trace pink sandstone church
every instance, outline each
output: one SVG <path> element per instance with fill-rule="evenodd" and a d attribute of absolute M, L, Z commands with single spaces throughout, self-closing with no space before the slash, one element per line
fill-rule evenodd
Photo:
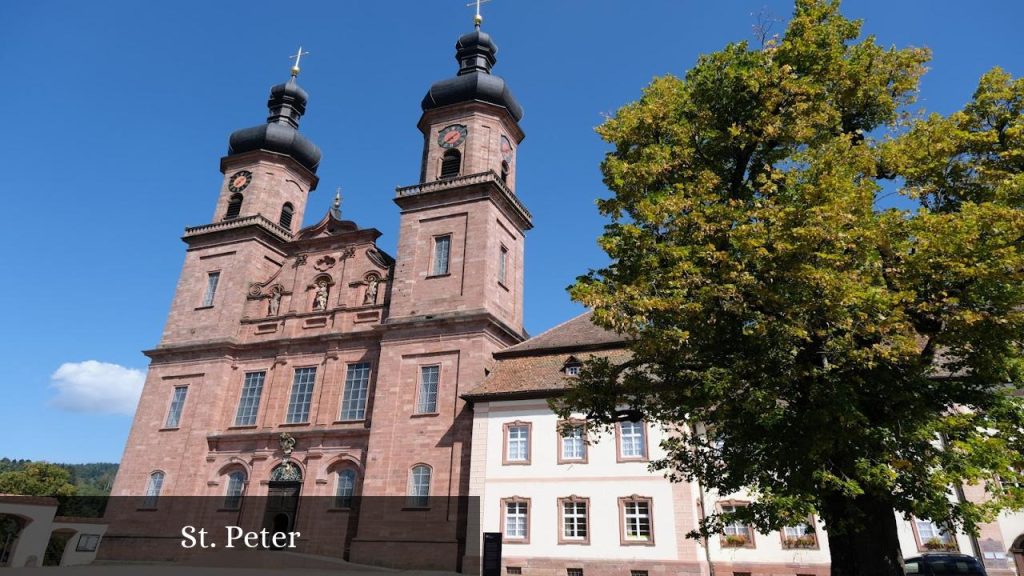
<path fill-rule="evenodd" d="M 419 182 L 395 191 L 401 215 L 397 254 L 390 256 L 376 246 L 380 232 L 343 219 L 338 203 L 311 226 L 302 227 L 308 194 L 316 188 L 320 150 L 297 130 L 308 99 L 294 78 L 271 89 L 267 123 L 234 132 L 220 167 L 225 176 L 209 223 L 185 229 L 186 257 L 162 340 L 147 354 L 152 361 L 112 495 L 140 497 L 144 521 L 175 527 L 165 514 L 178 496 L 207 496 L 220 502 L 212 520 L 301 533 L 296 551 L 365 563 L 477 572 L 481 561 L 481 532 L 503 533 L 502 574 L 536 576 L 645 576 L 669 574 L 828 575 L 828 541 L 817 520 L 769 535 L 740 524 L 727 526 L 723 536 L 704 542 L 684 538 L 703 514 L 749 503 L 745 494 L 715 495 L 692 483 L 672 484 L 646 466 L 661 455 L 662 428 L 642 422 L 623 422 L 607 439 L 593 436 L 582 421 L 559 422 L 545 401 L 566 386 L 587 356 L 627 354 L 623 340 L 592 325 L 586 314 L 529 340 L 523 329 L 523 242 L 532 217 L 516 194 L 516 151 L 525 136 L 518 123 L 524 113 L 502 79 L 491 73 L 498 47 L 478 27 L 457 41 L 458 75 L 435 83 L 422 100 L 423 151 Z M 981 539 L 948 532 L 927 521 L 899 518 L 905 555 L 954 549 L 981 557 L 992 575 L 1017 574 L 1024 518 L 1011 514 L 984 528 Z M 115 522 L 104 542 L 148 556 L 147 543 L 118 536 Z M 309 496 L 331 502 L 321 509 L 299 503 Z"/>

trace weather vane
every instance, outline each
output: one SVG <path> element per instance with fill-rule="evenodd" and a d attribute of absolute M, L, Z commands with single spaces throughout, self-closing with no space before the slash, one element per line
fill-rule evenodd
<path fill-rule="evenodd" d="M 468 7 L 475 7 L 475 11 L 474 24 L 477 29 L 479 29 L 483 20 L 482 16 L 480 12 L 480 7 L 482 3 L 488 2 L 491 0 L 476 0 L 465 5 Z"/>
<path fill-rule="evenodd" d="M 295 77 L 299 74 L 300 70 L 299 66 L 301 57 L 310 53 L 308 51 L 303 53 L 301 45 L 296 54 L 288 57 L 293 60 L 294 58 L 295 62 L 291 69 L 291 76 Z"/>

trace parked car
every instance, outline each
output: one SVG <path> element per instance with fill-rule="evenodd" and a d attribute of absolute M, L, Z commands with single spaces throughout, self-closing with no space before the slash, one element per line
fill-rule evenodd
<path fill-rule="evenodd" d="M 905 574 L 909 575 L 914 574 L 929 576 L 949 575 L 988 576 L 982 564 L 975 558 L 969 555 L 950 553 L 930 553 L 921 556 L 905 559 Z"/>

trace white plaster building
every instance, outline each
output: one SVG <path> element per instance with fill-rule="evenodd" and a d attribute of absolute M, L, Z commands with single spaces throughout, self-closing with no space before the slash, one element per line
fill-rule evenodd
<path fill-rule="evenodd" d="M 659 446 L 665 432 L 653 424 L 619 423 L 611 434 L 588 434 L 589 444 L 569 430 L 585 428 L 585 421 L 560 422 L 546 401 L 562 391 L 581 362 L 594 354 L 622 360 L 629 354 L 621 337 L 592 325 L 588 312 L 516 346 L 494 353 L 495 365 L 484 382 L 463 397 L 474 404 L 470 494 L 481 498 L 481 532 L 503 532 L 503 569 L 505 574 L 531 576 L 652 576 L 662 574 L 735 576 L 828 576 L 830 559 L 827 537 L 820 521 L 763 535 L 740 523 L 727 527 L 727 533 L 703 543 L 684 537 L 697 527 L 703 509 L 710 513 L 751 502 L 744 492 L 724 496 L 704 491 L 695 483 L 670 483 L 661 473 L 648 470 L 648 463 L 664 455 Z M 966 534 L 945 534 L 931 522 L 898 518 L 898 530 L 904 558 L 918 556 L 937 546 L 981 557 L 990 576 L 1024 575 L 1024 514 L 1004 514 L 998 521 L 984 526 L 975 542 Z M 984 494 L 979 487 L 964 487 L 966 498 L 977 499 Z"/>
<path fill-rule="evenodd" d="M 54 498 L 0 495 L 0 567 L 71 566 L 89 564 L 94 560 L 100 542 L 107 528 L 106 524 L 99 519 L 56 516 L 58 502 Z M 47 555 L 48 547 L 53 550 Z"/>

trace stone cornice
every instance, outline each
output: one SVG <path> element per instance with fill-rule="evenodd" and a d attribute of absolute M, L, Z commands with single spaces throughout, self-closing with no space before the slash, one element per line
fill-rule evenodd
<path fill-rule="evenodd" d="M 281 356 L 281 350 L 309 345 L 322 347 L 324 352 L 342 349 L 337 344 L 350 340 L 354 342 L 367 341 L 375 343 L 380 340 L 380 326 L 376 326 L 372 329 L 358 332 L 320 334 L 308 336 L 292 336 L 258 341 L 242 342 L 237 339 L 206 340 L 158 347 L 142 352 L 156 364 L 183 362 L 193 362 L 218 358 L 230 361 L 249 354 L 270 351 L 270 354 L 260 354 L 260 356 Z"/>
<path fill-rule="evenodd" d="M 454 120 L 472 113 L 478 113 L 490 116 L 496 116 L 509 131 L 518 144 L 525 138 L 525 134 L 519 124 L 505 107 L 478 100 L 464 102 L 445 106 L 425 111 L 418 122 L 417 127 L 420 131 L 426 134 L 432 124 L 446 119 Z"/>
<path fill-rule="evenodd" d="M 484 172 L 397 188 L 395 202 L 404 210 L 411 210 L 432 207 L 452 201 L 462 202 L 488 196 L 524 231 L 532 228 L 532 216 L 525 206 L 519 199 L 492 170 Z M 476 189 L 481 196 L 467 198 L 465 193 L 466 189 Z M 455 192 L 463 192 L 462 196 L 456 196 Z"/>
<path fill-rule="evenodd" d="M 413 332 L 421 331 L 426 329 L 431 330 L 436 338 L 436 330 L 444 325 L 461 324 L 483 324 L 494 326 L 501 335 L 517 343 L 525 340 L 525 335 L 516 331 L 502 320 L 484 309 L 474 309 L 476 310 L 448 312 L 422 315 L 386 318 L 382 326 L 385 331 L 384 339 L 388 340 L 398 336 L 399 333 L 404 331 Z M 455 334 L 450 331 L 445 331 L 441 334 Z"/>
<path fill-rule="evenodd" d="M 207 434 L 206 438 L 209 446 L 212 450 L 218 443 L 226 441 L 251 440 L 266 440 L 268 444 L 276 444 L 282 432 L 286 432 L 298 441 L 327 437 L 335 437 L 339 435 L 346 435 L 359 436 L 368 435 L 370 431 L 368 426 L 364 424 L 361 428 L 350 425 L 342 425 L 329 427 L 323 426 L 317 426 L 302 428 L 290 426 L 276 427 L 272 429 L 252 430 L 224 430 Z"/>
<path fill-rule="evenodd" d="M 186 227 L 182 239 L 191 245 L 192 239 L 196 237 L 238 229 L 253 227 L 268 233 L 276 239 L 287 242 L 293 240 L 293 234 L 284 228 L 260 214 L 256 214 L 193 227 Z"/>
<path fill-rule="evenodd" d="M 266 150 L 254 150 L 249 152 L 222 157 L 220 161 L 220 172 L 226 173 L 235 168 L 242 167 L 258 161 L 262 157 L 269 161 L 286 164 L 288 169 L 309 180 L 309 192 L 313 192 L 317 188 L 319 177 L 289 155 L 283 154 Z"/>

